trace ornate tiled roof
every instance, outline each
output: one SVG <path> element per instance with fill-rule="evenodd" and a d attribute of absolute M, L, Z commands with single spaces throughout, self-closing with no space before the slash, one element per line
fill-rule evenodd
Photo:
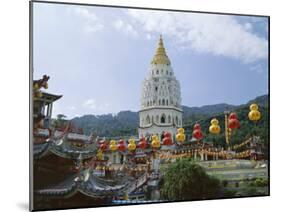
<path fill-rule="evenodd" d="M 76 174 L 69 177 L 64 181 L 56 185 L 41 189 L 35 190 L 35 194 L 42 196 L 56 197 L 67 196 L 71 196 L 80 191 L 82 194 L 96 198 L 110 197 L 124 195 L 125 192 L 133 190 L 136 183 L 136 180 L 132 177 L 128 176 L 124 177 L 120 177 L 115 179 L 109 180 L 96 176 L 88 169 L 80 174 Z"/>

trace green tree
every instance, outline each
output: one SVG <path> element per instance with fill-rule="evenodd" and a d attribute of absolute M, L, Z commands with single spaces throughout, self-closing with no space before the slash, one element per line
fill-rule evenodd
<path fill-rule="evenodd" d="M 57 118 L 54 120 L 53 125 L 54 128 L 62 128 L 66 127 L 67 121 L 67 116 L 66 116 L 63 114 L 57 114 Z"/>
<path fill-rule="evenodd" d="M 179 159 L 174 163 L 170 165 L 167 169 L 163 179 L 160 183 L 160 189 L 162 198 L 170 200 L 184 200 L 201 199 L 205 199 L 219 197 L 221 189 L 220 181 L 217 179 L 208 175 L 205 171 L 204 168 L 189 159 Z"/>

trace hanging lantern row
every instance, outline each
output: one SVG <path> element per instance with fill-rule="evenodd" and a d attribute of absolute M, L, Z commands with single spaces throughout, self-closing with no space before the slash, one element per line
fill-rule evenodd
<path fill-rule="evenodd" d="M 137 167 L 133 168 L 125 166 L 126 167 L 119 167 L 107 166 L 103 165 L 99 165 L 95 167 L 95 170 L 100 171 L 123 171 L 125 169 L 131 171 L 142 172 L 147 170 L 147 167 Z"/>
<path fill-rule="evenodd" d="M 239 144 L 234 145 L 232 148 L 235 150 L 240 148 L 246 145 L 252 141 L 252 140 L 250 137 L 249 139 Z"/>
<path fill-rule="evenodd" d="M 192 154 L 190 153 L 179 153 L 181 154 L 166 155 L 160 155 L 160 157 L 158 158 L 163 159 L 173 159 L 187 157 L 192 157 Z"/>
<path fill-rule="evenodd" d="M 146 139 L 142 137 L 137 145 L 133 138 L 128 140 L 129 144 L 126 148 L 126 142 L 122 139 L 118 141 L 110 140 L 109 147 L 105 140 L 101 141 L 99 148 L 101 151 L 105 151 L 109 148 L 112 151 L 126 151 L 127 148 L 129 152 L 134 152 L 138 148 L 142 149 L 146 149 L 148 146 Z M 230 134 L 234 130 L 240 127 L 240 121 L 239 121 L 236 113 L 232 112 L 228 117 L 227 132 Z M 258 109 L 259 109 L 257 104 L 250 104 L 250 111 L 248 116 L 251 121 L 257 121 L 261 118 L 261 114 Z M 209 133 L 216 135 L 220 133 L 221 129 L 219 125 L 219 121 L 214 117 L 210 122 Z M 204 137 L 202 132 L 200 124 L 196 123 L 193 127 L 192 137 L 199 141 Z M 186 139 L 185 130 L 182 128 L 178 128 L 176 136 L 176 141 L 180 143 L 184 143 Z M 153 135 L 152 138 L 151 146 L 154 150 L 160 148 L 161 144 L 159 137 L 157 135 Z M 172 137 L 169 132 L 165 132 L 162 145 L 173 145 Z M 242 146 L 237 145 L 233 148 L 239 148 Z M 243 146 L 244 144 L 240 144 Z"/>
<path fill-rule="evenodd" d="M 235 154 L 235 158 L 246 158 L 251 156 L 251 151 L 249 150 L 248 150 L 238 153 Z"/>

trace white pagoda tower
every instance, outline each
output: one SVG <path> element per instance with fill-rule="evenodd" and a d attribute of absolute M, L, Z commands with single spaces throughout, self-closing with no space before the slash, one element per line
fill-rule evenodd
<path fill-rule="evenodd" d="M 140 119 L 138 132 L 140 137 L 155 134 L 161 135 L 163 131 L 167 131 L 174 135 L 177 133 L 177 128 L 182 127 L 182 118 L 181 97 L 180 85 L 174 74 L 170 61 L 166 53 L 161 34 L 160 36 L 159 43 L 150 65 L 149 72 L 147 76 L 144 80 L 142 84 L 141 103 L 141 109 L 139 112 L 139 117 Z"/>

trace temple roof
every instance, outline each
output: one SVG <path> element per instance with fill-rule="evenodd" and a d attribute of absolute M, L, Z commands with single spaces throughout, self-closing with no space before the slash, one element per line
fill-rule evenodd
<path fill-rule="evenodd" d="M 93 137 L 91 135 L 89 136 L 72 133 L 64 133 L 60 131 L 56 131 L 51 134 L 53 135 L 48 135 L 49 131 L 46 129 L 39 129 L 34 137 L 33 150 L 34 159 L 38 159 L 44 156 L 49 151 L 61 157 L 66 158 L 70 158 L 77 159 L 79 156 L 84 159 L 93 157 L 96 153 L 97 149 L 97 144 L 93 141 Z M 69 141 L 73 140 L 78 140 L 87 145 L 83 147 L 74 147 Z M 42 137 L 45 138 L 41 143 L 36 141 Z"/>
<path fill-rule="evenodd" d="M 36 97 L 35 101 L 36 100 L 37 101 L 41 101 L 46 103 L 47 104 L 51 103 L 61 98 L 63 96 L 61 95 L 57 95 L 49 93 L 43 92 L 42 93 L 42 97 Z"/>
<path fill-rule="evenodd" d="M 101 198 L 106 197 L 123 195 L 127 191 L 133 191 L 135 188 L 136 180 L 132 177 L 128 176 L 114 179 L 113 180 L 109 180 L 102 178 L 96 176 L 88 170 L 84 170 L 86 171 L 82 174 L 75 174 L 70 176 L 65 180 L 61 182 L 56 185 L 51 186 L 47 188 L 39 189 L 35 191 L 35 194 L 42 196 L 57 197 L 62 197 L 60 196 L 68 197 L 73 195 L 78 192 L 80 192 L 85 195 L 96 198 Z"/>
<path fill-rule="evenodd" d="M 158 41 L 158 46 L 151 62 L 151 64 L 162 64 L 169 65 L 171 64 L 170 60 L 167 55 L 165 49 L 163 42 L 162 35 L 160 35 L 159 42 Z"/>

